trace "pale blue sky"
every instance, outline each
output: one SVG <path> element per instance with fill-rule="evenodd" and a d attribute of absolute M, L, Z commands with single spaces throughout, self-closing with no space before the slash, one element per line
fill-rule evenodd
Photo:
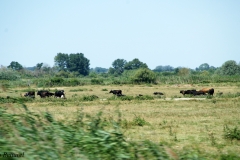
<path fill-rule="evenodd" d="M 235 60 L 238 64 L 240 61 L 240 0 L 127 0 L 52 0 L 0 0 L 0 65 L 8 66 L 12 61 L 16 61 L 26 67 L 31 67 L 42 62 L 52 66 L 54 65 L 54 58 L 59 52 L 64 53 L 83 53 L 85 57 L 89 59 L 91 68 L 100 67 L 107 68 L 111 67 L 112 62 L 118 58 L 130 61 L 136 58 L 145 63 L 152 69 L 160 65 L 170 65 L 174 67 L 182 66 L 194 69 L 203 63 L 218 67 L 228 60 Z"/>

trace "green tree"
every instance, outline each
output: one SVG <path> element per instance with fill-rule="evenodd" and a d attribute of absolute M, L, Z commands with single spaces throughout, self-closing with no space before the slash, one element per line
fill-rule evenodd
<path fill-rule="evenodd" d="M 112 74 L 114 73 L 115 74 L 119 75 L 123 73 L 124 71 L 124 67 L 127 62 L 126 60 L 122 59 L 116 59 L 112 64 L 113 68 L 112 70 L 110 66 L 109 71 L 110 69 L 109 73 Z"/>
<path fill-rule="evenodd" d="M 148 68 L 147 64 L 140 61 L 140 60 L 136 58 L 134 59 L 133 60 L 128 62 L 124 65 L 124 69 L 128 70 L 132 70 L 142 68 Z"/>
<path fill-rule="evenodd" d="M 152 71 L 159 72 L 164 72 L 169 71 L 167 72 L 171 71 L 174 71 L 174 67 L 170 66 L 171 65 L 161 66 L 162 65 L 158 66 Z"/>
<path fill-rule="evenodd" d="M 216 71 L 217 68 L 213 67 L 215 66 L 210 66 L 208 72 L 212 74 Z"/>
<path fill-rule="evenodd" d="M 115 69 L 111 67 L 108 69 L 108 73 L 110 74 L 114 74 L 115 73 Z"/>
<path fill-rule="evenodd" d="M 141 82 L 148 83 L 155 83 L 156 81 L 156 76 L 154 72 L 146 68 L 141 68 L 137 70 L 135 74 L 132 78 L 132 81 L 136 83 L 143 83 Z"/>
<path fill-rule="evenodd" d="M 108 71 L 108 69 L 99 67 L 94 67 L 96 68 L 92 69 L 93 72 L 100 73 L 107 73 Z"/>
<path fill-rule="evenodd" d="M 38 70 L 42 70 L 41 69 L 43 65 L 43 63 L 37 63 L 36 65 L 36 69 Z"/>
<path fill-rule="evenodd" d="M 179 72 L 180 68 L 178 67 L 174 69 L 174 73 L 177 75 Z"/>
<path fill-rule="evenodd" d="M 71 72 L 78 72 L 80 74 L 85 76 L 89 74 L 90 69 L 89 65 L 90 66 L 89 60 L 86 57 L 85 58 L 83 53 L 78 53 L 74 54 L 70 54 L 69 57 L 67 65 L 67 69 Z"/>
<path fill-rule="evenodd" d="M 199 68 L 195 69 L 200 71 L 209 70 L 210 66 L 208 65 L 210 64 L 204 63 L 200 65 Z"/>
<path fill-rule="evenodd" d="M 63 70 L 66 71 L 67 69 L 68 60 L 69 60 L 68 54 L 61 53 L 57 53 L 57 56 L 54 57 L 54 61 L 56 66 L 58 66 L 59 70 Z"/>
<path fill-rule="evenodd" d="M 48 73 L 49 74 L 51 70 L 51 68 L 48 64 L 44 64 L 41 68 L 43 72 Z"/>
<path fill-rule="evenodd" d="M 13 61 L 12 61 L 9 66 L 6 67 L 9 68 L 10 68 L 14 70 L 19 71 L 23 69 L 23 66 L 17 62 Z"/>
<path fill-rule="evenodd" d="M 226 75 L 230 75 L 228 76 L 235 75 L 240 75 L 240 66 L 238 65 L 237 65 L 236 61 L 232 60 L 228 60 L 230 61 L 227 61 L 221 66 L 220 71 L 221 69 L 221 74 Z"/>

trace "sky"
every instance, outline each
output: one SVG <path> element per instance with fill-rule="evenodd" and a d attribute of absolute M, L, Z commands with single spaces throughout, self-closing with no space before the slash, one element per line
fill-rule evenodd
<path fill-rule="evenodd" d="M 136 58 L 142 62 L 147 64 L 150 69 L 154 69 L 158 66 L 162 66 L 169 65 L 173 67 L 186 67 L 194 69 L 204 63 L 208 63 L 210 66 L 219 67 L 225 62 L 229 60 L 240 62 L 240 0 L 101 0 L 50 0 L 33 1 L 27 0 L 0 0 L 0 65 L 7 66 L 13 61 L 16 61 L 25 67 L 32 67 L 39 63 L 43 63 L 52 67 L 54 64 L 54 57 L 59 53 L 83 53 L 86 58 L 90 60 L 90 68 L 100 67 L 105 68 L 111 67 L 114 60 L 119 59 L 123 59 L 128 62 Z"/>

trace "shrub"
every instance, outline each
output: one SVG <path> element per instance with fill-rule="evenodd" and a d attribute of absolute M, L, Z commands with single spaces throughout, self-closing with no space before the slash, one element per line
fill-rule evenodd
<path fill-rule="evenodd" d="M 239 160 L 240 158 L 240 156 L 236 153 L 231 153 L 227 154 L 222 154 L 220 157 L 221 160 Z"/>
<path fill-rule="evenodd" d="M 80 85 L 81 84 L 79 80 L 74 78 L 72 79 L 70 79 L 68 80 L 66 85 L 75 86 Z"/>
<path fill-rule="evenodd" d="M 20 79 L 20 74 L 18 72 L 11 69 L 1 68 L 0 71 L 0 80 L 15 80 Z"/>
<path fill-rule="evenodd" d="M 132 124 L 138 126 L 143 126 L 149 124 L 146 120 L 145 122 L 145 119 L 140 117 L 141 116 L 136 116 L 136 114 L 133 120 Z"/>
<path fill-rule="evenodd" d="M 92 79 L 91 80 L 91 84 L 103 84 L 103 79 L 99 79 L 96 78 Z"/>
<path fill-rule="evenodd" d="M 19 103 L 32 102 L 33 100 L 33 98 L 23 97 L 9 97 L 3 98 L 5 97 L 0 97 L 0 103 Z"/>
<path fill-rule="evenodd" d="M 233 129 L 229 128 L 226 124 L 226 126 L 224 126 L 224 138 L 228 139 L 233 140 L 233 139 L 240 140 L 240 129 L 239 131 L 238 127 L 234 127 Z"/>
<path fill-rule="evenodd" d="M 122 83 L 118 80 L 115 80 L 111 83 L 114 84 L 120 84 Z"/>
<path fill-rule="evenodd" d="M 88 96 L 84 95 L 81 99 L 83 101 L 92 101 L 96 99 L 97 99 L 99 98 L 95 95 L 86 95 Z"/>
<path fill-rule="evenodd" d="M 50 82 L 54 84 L 60 84 L 64 82 L 64 79 L 60 77 L 55 77 L 51 79 L 50 78 Z"/>
<path fill-rule="evenodd" d="M 69 72 L 67 72 L 62 70 L 60 71 L 55 75 L 58 77 L 68 78 L 69 76 Z"/>
<path fill-rule="evenodd" d="M 140 68 L 142 69 L 137 70 L 135 74 L 132 78 L 132 81 L 135 83 L 155 83 L 156 81 L 156 76 L 154 72 L 150 70 L 145 68 Z"/>

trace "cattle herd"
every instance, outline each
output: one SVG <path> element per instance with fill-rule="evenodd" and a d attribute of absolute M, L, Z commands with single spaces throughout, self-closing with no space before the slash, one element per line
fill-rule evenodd
<path fill-rule="evenodd" d="M 64 90 L 61 90 L 55 91 L 55 93 L 50 92 L 46 90 L 39 90 L 41 91 L 37 91 L 37 95 L 38 95 L 42 98 L 55 96 L 53 97 L 58 98 L 65 98 L 63 99 L 67 98 L 65 96 Z M 26 97 L 35 98 L 35 91 L 30 91 L 28 92 L 27 92 L 23 95 Z"/>
<path fill-rule="evenodd" d="M 212 88 L 204 88 L 198 91 L 194 89 L 190 90 L 181 90 L 180 93 L 184 95 L 188 94 L 191 95 L 195 96 L 198 95 L 205 95 L 207 94 L 213 96 L 214 92 L 214 89 Z M 37 95 L 38 95 L 42 98 L 49 97 L 62 98 L 66 99 L 64 90 L 59 90 L 55 91 L 55 93 L 50 92 L 46 90 L 39 90 L 41 91 L 37 91 Z M 111 93 L 117 96 L 126 96 L 122 94 L 122 90 L 112 90 L 108 93 Z M 35 91 L 29 91 L 24 94 L 25 97 L 35 98 Z M 157 95 L 164 95 L 164 93 L 160 92 L 155 92 L 152 94 Z M 144 96 L 140 94 L 139 94 L 139 96 Z"/>
<path fill-rule="evenodd" d="M 182 95 L 189 94 L 194 96 L 201 95 L 205 95 L 207 94 L 213 96 L 214 92 L 214 89 L 212 88 L 204 88 L 198 91 L 194 89 L 190 90 L 181 90 L 180 93 L 184 94 Z M 112 90 L 108 93 L 112 93 L 117 96 L 126 96 L 122 94 L 122 90 Z M 155 92 L 152 94 L 157 95 L 164 95 L 164 93 L 160 92 Z M 142 96 L 142 94 L 139 94 L 139 96 Z"/>
<path fill-rule="evenodd" d="M 197 95 L 204 95 L 208 94 L 212 96 L 213 96 L 214 92 L 214 89 L 212 88 L 204 88 L 198 91 L 196 90 L 181 90 L 180 93 L 184 94 L 182 95 L 188 94 L 196 96 Z"/>

